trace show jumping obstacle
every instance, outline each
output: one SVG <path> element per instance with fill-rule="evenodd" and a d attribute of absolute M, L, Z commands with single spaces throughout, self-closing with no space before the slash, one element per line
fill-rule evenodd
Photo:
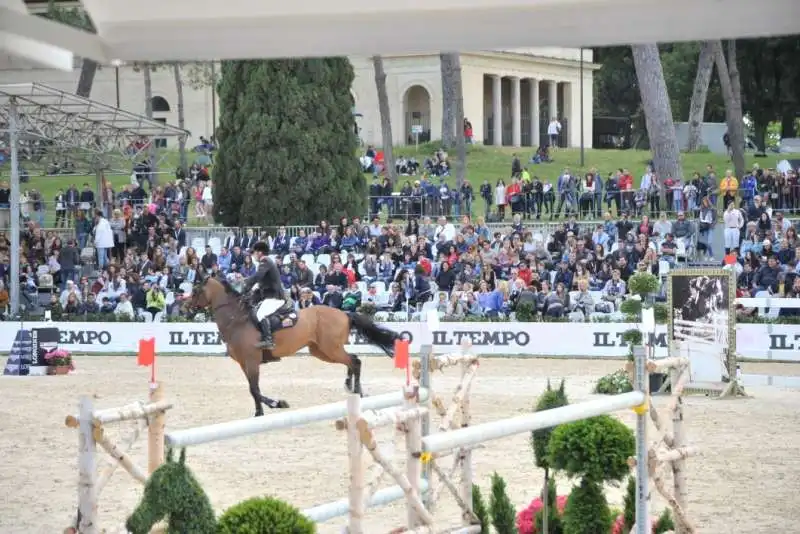
<path fill-rule="evenodd" d="M 89 398 L 84 397 L 80 404 L 80 415 L 67 415 L 65 423 L 67 427 L 79 429 L 79 462 L 78 513 L 73 525 L 65 530 L 65 534 L 77 533 L 86 534 L 96 534 L 100 532 L 97 515 L 98 497 L 119 465 L 134 479 L 144 485 L 149 475 L 164 462 L 164 436 L 166 411 L 174 406 L 165 400 L 162 385 L 156 384 L 151 387 L 148 404 L 138 402 L 121 407 L 95 411 Z M 148 465 L 146 470 L 136 465 L 128 454 L 145 426 L 147 428 L 148 440 Z M 111 441 L 105 431 L 105 425 L 124 421 L 134 421 L 133 429 L 128 439 L 119 445 Z M 98 472 L 97 467 L 97 449 L 98 445 L 112 460 Z"/>
<path fill-rule="evenodd" d="M 471 385 L 479 366 L 478 358 L 470 353 L 471 344 L 462 345 L 462 353 L 439 356 L 431 356 L 431 347 L 424 347 L 420 359 L 413 361 L 413 376 L 420 384 L 404 388 L 405 403 L 401 409 L 388 409 L 376 412 L 364 412 L 361 397 L 351 396 L 348 400 L 348 416 L 336 422 L 336 429 L 347 430 L 350 471 L 349 519 L 347 530 L 348 534 L 364 534 L 362 519 L 375 487 L 384 475 L 389 475 L 403 491 L 407 504 L 407 527 L 393 532 L 424 533 L 435 534 L 433 511 L 442 489 L 446 488 L 462 511 L 462 526 L 442 532 L 477 533 L 482 530 L 472 509 L 472 485 L 470 447 L 444 451 L 435 455 L 419 453 L 423 440 L 430 428 L 430 407 L 420 406 L 419 387 L 426 387 L 429 393 L 429 405 L 436 410 L 441 419 L 438 426 L 439 432 L 447 432 L 459 426 L 466 427 L 470 423 L 469 394 Z M 406 450 L 406 474 L 393 466 L 379 446 L 375 430 L 385 426 L 394 426 L 397 432 L 405 436 Z M 457 365 L 461 365 L 461 378 L 449 406 L 445 406 L 444 401 L 431 390 L 430 372 Z M 453 454 L 453 465 L 447 474 L 437 464 L 437 460 Z M 364 465 L 363 452 L 366 448 L 373 461 L 368 475 Z M 439 479 L 437 487 L 431 485 L 434 472 Z M 453 479 L 459 470 L 461 474 L 459 486 Z"/>

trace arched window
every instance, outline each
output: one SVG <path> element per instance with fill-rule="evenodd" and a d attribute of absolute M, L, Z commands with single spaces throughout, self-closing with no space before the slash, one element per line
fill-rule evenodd
<path fill-rule="evenodd" d="M 160 96 L 156 96 L 151 99 L 151 103 L 152 109 L 154 113 L 160 113 L 171 112 L 170 107 L 168 101 L 164 98 Z"/>

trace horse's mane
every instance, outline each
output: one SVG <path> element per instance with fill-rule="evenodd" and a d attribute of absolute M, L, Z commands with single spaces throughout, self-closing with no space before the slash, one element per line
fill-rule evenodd
<path fill-rule="evenodd" d="M 240 292 L 236 290 L 232 284 L 226 279 L 221 277 L 215 277 L 214 279 L 221 284 L 227 294 L 238 299 L 242 296 Z"/>

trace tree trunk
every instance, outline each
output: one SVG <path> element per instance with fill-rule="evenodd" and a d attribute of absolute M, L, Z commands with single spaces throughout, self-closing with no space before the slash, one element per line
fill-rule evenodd
<path fill-rule="evenodd" d="M 173 66 L 173 70 L 176 87 L 177 101 L 178 123 L 178 128 L 185 129 L 185 109 L 184 102 L 183 83 L 180 64 L 176 63 Z M 186 152 L 186 140 L 182 135 L 179 139 L 179 162 L 181 170 L 184 172 L 184 176 L 189 176 L 189 171 L 188 160 Z"/>
<path fill-rule="evenodd" d="M 766 150 L 766 143 L 768 124 L 754 121 L 753 124 L 754 141 L 760 150 Z"/>
<path fill-rule="evenodd" d="M 720 80 L 720 86 L 725 104 L 726 120 L 736 176 L 741 179 L 745 174 L 744 153 L 744 126 L 741 103 L 741 95 L 738 68 L 736 64 L 736 57 L 735 44 L 730 45 L 728 62 L 726 61 L 725 54 L 721 41 L 714 41 L 713 45 L 715 62 Z"/>
<path fill-rule="evenodd" d="M 710 81 L 712 76 L 714 63 L 713 50 L 712 42 L 704 41 L 701 45 L 696 76 L 691 100 L 688 121 L 689 122 L 687 152 L 696 152 L 700 146 L 702 137 L 702 125 L 704 121 L 705 109 Z"/>
<path fill-rule="evenodd" d="M 792 138 L 796 137 L 796 128 L 795 124 L 796 120 L 796 113 L 793 109 L 789 109 L 784 111 L 781 116 L 781 138 Z"/>
<path fill-rule="evenodd" d="M 460 192 L 465 179 L 466 163 L 466 139 L 464 133 L 464 106 L 462 76 L 459 53 L 448 54 L 448 59 L 451 70 L 452 90 L 454 99 L 455 117 L 455 145 L 457 149 L 456 168 L 456 186 Z"/>
<path fill-rule="evenodd" d="M 674 125 L 672 112 L 657 45 L 653 44 L 632 46 L 632 53 L 643 107 L 645 114 L 646 129 L 648 134 L 656 174 L 662 183 L 666 178 L 683 179 L 680 162 L 680 154 Z M 665 191 L 661 187 L 662 205 Z"/>
<path fill-rule="evenodd" d="M 393 141 L 391 115 L 389 100 L 386 84 L 386 75 L 381 55 L 374 55 L 373 62 L 375 81 L 378 99 L 381 125 L 382 143 L 386 168 L 386 175 L 394 186 L 396 182 L 396 171 L 395 162 L 393 154 Z"/>
<path fill-rule="evenodd" d="M 457 126 L 456 121 L 455 96 L 453 86 L 453 73 L 452 56 L 445 53 L 440 53 L 440 61 L 442 92 L 442 133 L 441 138 L 443 147 L 449 149 L 455 146 Z"/>
<path fill-rule="evenodd" d="M 90 98 L 91 93 L 96 72 L 98 68 L 98 63 L 88 59 L 83 59 L 82 62 L 80 75 L 76 91 L 76 95 L 85 98 Z"/>
<path fill-rule="evenodd" d="M 149 120 L 153 120 L 152 93 L 152 89 L 151 68 L 149 64 L 145 63 L 142 67 L 144 81 L 145 103 L 145 115 Z M 151 171 L 151 187 L 157 183 L 156 166 L 156 139 L 152 137 L 149 141 L 148 154 L 148 158 Z"/>

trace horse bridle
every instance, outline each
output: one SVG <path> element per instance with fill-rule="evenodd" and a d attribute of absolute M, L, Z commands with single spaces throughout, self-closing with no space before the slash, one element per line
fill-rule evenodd
<path fill-rule="evenodd" d="M 215 312 L 226 307 L 235 305 L 238 303 L 234 301 L 228 301 L 230 302 L 225 302 L 217 306 L 212 306 L 210 302 L 205 308 L 211 308 L 211 312 Z M 210 277 L 211 279 L 211 275 L 207 275 L 203 277 L 201 283 L 197 289 L 202 290 Z"/>

